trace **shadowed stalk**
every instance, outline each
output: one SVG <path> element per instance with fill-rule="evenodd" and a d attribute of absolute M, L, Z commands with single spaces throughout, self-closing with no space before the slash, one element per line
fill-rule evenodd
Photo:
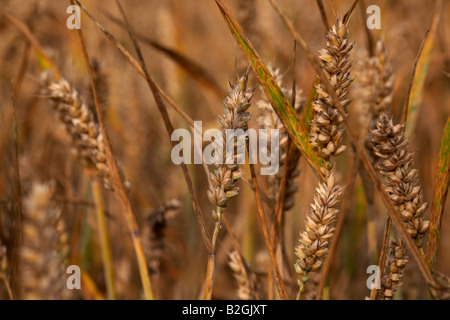
<path fill-rule="evenodd" d="M 389 239 L 390 236 L 392 223 L 390 218 L 388 216 L 385 224 L 385 228 L 383 236 L 383 241 L 381 249 L 380 257 L 379 258 L 378 265 L 380 269 L 379 273 L 381 278 L 384 273 L 385 266 L 388 253 Z M 370 297 L 371 300 L 375 300 L 377 297 L 379 290 L 375 285 L 371 290 Z"/>
<path fill-rule="evenodd" d="M 215 263 L 216 245 L 217 239 L 220 229 L 221 223 L 220 221 L 216 221 L 211 242 L 213 251 L 209 253 L 207 263 L 207 267 L 205 281 L 205 294 L 204 299 L 207 300 L 211 300 L 214 281 L 215 271 Z"/>
<path fill-rule="evenodd" d="M 328 31 L 330 28 L 330 24 L 329 24 L 325 8 L 324 9 L 323 1 L 321 0 L 316 0 L 316 2 L 320 12 L 322 21 L 324 25 L 326 31 Z"/>

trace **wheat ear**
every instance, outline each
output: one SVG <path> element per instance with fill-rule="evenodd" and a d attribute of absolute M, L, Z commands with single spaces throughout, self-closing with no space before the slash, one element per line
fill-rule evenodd
<path fill-rule="evenodd" d="M 404 129 L 404 125 L 399 124 L 394 126 L 392 119 L 384 112 L 380 114 L 375 127 L 371 132 L 373 147 L 376 155 L 382 159 L 378 167 L 379 171 L 385 178 L 384 184 L 387 191 L 392 202 L 396 208 L 411 238 L 416 241 L 418 248 L 422 249 L 422 243 L 421 239 L 428 229 L 429 221 L 424 220 L 424 213 L 428 206 L 423 200 L 423 193 L 422 188 L 418 183 L 418 171 L 412 167 L 413 163 L 413 154 L 408 151 L 409 143 L 405 136 Z"/>
<path fill-rule="evenodd" d="M 212 184 L 207 192 L 208 200 L 217 207 L 213 213 L 214 221 L 220 221 L 220 216 L 227 206 L 228 199 L 238 195 L 239 189 L 234 183 L 242 177 L 242 170 L 236 160 L 238 156 L 237 152 L 234 153 L 234 164 L 226 164 L 226 153 L 224 150 L 227 145 L 227 139 L 226 130 L 231 129 L 241 129 L 245 132 L 248 128 L 248 122 L 252 117 L 247 111 L 251 104 L 251 100 L 253 96 L 253 90 L 247 88 L 248 74 L 246 74 L 239 79 L 237 86 L 230 84 L 231 89 L 228 96 L 224 99 L 225 111 L 224 115 L 220 116 L 219 120 L 221 127 L 222 138 L 221 150 L 217 150 L 218 154 L 216 156 L 220 161 L 215 162 L 216 170 L 210 174 L 209 179 Z M 235 146 L 236 152 L 236 143 L 231 141 Z"/>
<path fill-rule="evenodd" d="M 253 90 L 247 87 L 248 81 L 248 73 L 245 73 L 238 81 L 236 85 L 230 84 L 229 94 L 224 100 L 225 109 L 223 114 L 219 119 L 222 136 L 221 137 L 222 141 L 218 145 L 222 148 L 216 148 L 215 163 L 216 169 L 209 174 L 210 185 L 207 194 L 209 200 L 216 208 L 211 212 L 215 222 L 215 226 L 211 242 L 213 249 L 208 258 L 206 282 L 205 299 L 210 300 L 212 296 L 212 292 L 215 266 L 215 253 L 216 243 L 221 224 L 221 216 L 225 211 L 229 199 L 235 196 L 239 193 L 239 189 L 235 184 L 237 180 L 241 178 L 243 171 L 237 161 L 239 155 L 237 151 L 238 148 L 233 135 L 231 135 L 231 141 L 227 141 L 226 129 L 241 129 L 245 132 L 248 128 L 248 122 L 252 117 L 247 111 L 251 104 L 251 100 L 253 96 Z M 232 164 L 227 164 L 226 161 L 227 156 L 225 151 L 230 142 L 234 147 L 234 160 Z"/>
<path fill-rule="evenodd" d="M 330 241 L 333 236 L 335 229 L 333 225 L 336 219 L 339 208 L 339 197 L 343 189 L 341 186 L 335 185 L 334 174 L 331 173 L 326 183 L 321 183 L 317 189 L 314 198 L 311 208 L 306 217 L 306 230 L 301 232 L 299 241 L 300 243 L 295 250 L 295 254 L 297 258 L 295 265 L 296 272 L 302 277 L 298 280 L 299 290 L 298 299 L 304 291 L 306 282 L 310 279 L 310 273 L 320 269 L 324 258 L 328 251 L 328 246 Z"/>
<path fill-rule="evenodd" d="M 326 36 L 326 47 L 320 51 L 319 57 L 323 71 L 332 85 L 342 107 L 345 108 L 351 101 L 348 97 L 348 88 L 352 80 L 349 78 L 351 63 L 349 59 L 349 52 L 353 49 L 353 44 L 348 41 L 348 31 L 346 25 L 339 19 L 328 32 Z M 314 116 L 311 122 L 310 139 L 311 144 L 317 149 L 321 157 L 327 160 L 332 156 L 336 156 L 342 153 L 346 148 L 342 143 L 344 130 L 338 126 L 343 122 L 343 118 L 337 109 L 333 100 L 323 84 L 316 85 L 318 95 L 316 100 L 313 102 L 314 112 Z"/>
<path fill-rule="evenodd" d="M 403 284 L 402 280 L 406 266 L 410 258 L 406 254 L 406 249 L 402 241 L 394 238 L 390 238 L 388 246 L 387 273 L 383 276 L 382 287 L 379 298 L 386 300 L 392 300 L 399 287 Z"/>
<path fill-rule="evenodd" d="M 298 258 L 294 266 L 296 271 L 300 275 L 297 299 L 300 299 L 302 294 L 305 290 L 305 285 L 310 278 L 310 273 L 319 270 L 328 251 L 328 245 L 335 232 L 334 224 L 338 213 L 339 196 L 344 188 L 335 184 L 334 171 L 330 170 L 334 168 L 335 164 L 331 162 L 331 167 L 322 168 L 324 176 L 328 178 L 326 183 L 320 184 L 314 197 L 314 201 L 306 218 L 306 230 L 300 233 L 299 245 L 294 252 Z M 342 144 L 344 129 L 338 126 L 345 120 L 339 112 L 331 96 L 322 84 L 316 85 L 317 97 L 313 103 L 314 113 L 311 121 L 310 140 L 312 146 L 317 149 L 319 156 L 326 160 L 339 155 L 347 148 Z M 348 38 L 348 28 L 339 18 L 326 35 L 326 47 L 319 52 L 321 66 L 326 76 L 332 85 L 342 107 L 347 107 L 351 101 L 348 97 L 348 88 L 352 80 L 349 78 L 351 63 L 349 59 L 349 53 L 353 47 Z"/>
<path fill-rule="evenodd" d="M 423 194 L 421 186 L 418 183 L 418 171 L 412 167 L 413 163 L 413 154 L 408 151 L 409 143 L 405 136 L 404 125 L 399 124 L 394 126 L 392 119 L 383 111 L 376 121 L 375 128 L 370 131 L 372 139 L 374 154 L 382 160 L 378 166 L 379 172 L 385 177 L 384 186 L 408 233 L 415 242 L 422 254 L 422 237 L 428 231 L 429 221 L 424 219 L 424 214 L 428 204 L 423 201 Z M 400 258 L 401 266 L 397 266 L 395 255 L 404 251 L 402 241 L 391 241 L 389 245 L 389 253 L 390 269 L 383 279 L 383 286 L 380 292 L 380 296 L 388 299 L 392 297 L 401 285 L 401 279 L 403 275 L 402 269 L 406 268 L 407 258 Z M 392 272 L 392 266 L 399 269 L 401 272 Z"/>
<path fill-rule="evenodd" d="M 105 187 L 111 190 L 113 189 L 110 179 L 110 173 L 106 161 L 105 147 L 103 135 L 98 124 L 88 106 L 80 96 L 76 90 L 72 88 L 68 81 L 63 79 L 54 82 L 48 74 L 43 74 L 44 90 L 44 94 L 48 95 L 54 103 L 54 108 L 56 115 L 63 123 L 66 130 L 70 135 L 73 145 L 72 152 L 81 159 L 86 166 L 95 169 L 98 175 L 102 177 L 104 181 Z M 125 179 L 122 171 L 120 172 L 124 181 L 124 185 L 128 190 L 131 184 Z"/>
<path fill-rule="evenodd" d="M 239 299 L 244 300 L 249 300 L 254 299 L 254 295 L 252 291 L 249 278 L 250 276 L 254 277 L 253 273 L 250 275 L 248 274 L 241 258 L 236 250 L 234 250 L 229 253 L 229 261 L 228 265 L 233 272 L 233 275 L 238 285 L 238 289 L 237 292 Z"/>
<path fill-rule="evenodd" d="M 23 244 L 21 248 L 22 277 L 21 278 L 23 293 L 22 297 L 27 300 L 42 299 L 60 299 L 65 282 L 64 266 L 62 257 L 60 244 L 61 234 L 60 209 L 53 203 L 52 198 L 54 189 L 52 184 L 46 184 L 34 183 L 30 193 L 24 201 L 23 238 Z"/>

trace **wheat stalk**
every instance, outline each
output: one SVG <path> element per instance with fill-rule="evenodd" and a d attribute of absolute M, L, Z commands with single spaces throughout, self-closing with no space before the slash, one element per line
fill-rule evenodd
<path fill-rule="evenodd" d="M 248 73 L 245 73 L 238 81 L 236 85 L 230 84 L 229 94 L 224 100 L 225 109 L 223 115 L 219 117 L 222 142 L 218 144 L 221 148 L 216 148 L 215 163 L 216 169 L 209 174 L 209 189 L 206 194 L 209 200 L 215 207 L 212 213 L 215 225 L 211 243 L 214 251 L 210 253 L 208 260 L 206 281 L 205 300 L 211 300 L 215 265 L 215 251 L 216 243 L 221 224 L 221 216 L 225 211 L 229 199 L 235 196 L 239 193 L 239 189 L 234 183 L 242 177 L 243 171 L 240 166 L 236 161 L 239 155 L 237 151 L 238 148 L 233 135 L 227 139 L 226 130 L 230 129 L 247 131 L 248 127 L 248 122 L 252 117 L 247 111 L 251 104 L 251 100 L 253 96 L 253 90 L 248 88 Z M 234 147 L 234 160 L 232 164 L 226 164 L 227 156 L 225 151 L 231 143 Z"/>

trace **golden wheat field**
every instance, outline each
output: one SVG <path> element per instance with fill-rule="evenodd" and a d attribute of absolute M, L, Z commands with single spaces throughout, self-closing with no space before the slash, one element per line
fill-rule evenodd
<path fill-rule="evenodd" d="M 0 0 L 0 299 L 126 300 L 131 299 L 192 300 L 365 300 L 450 299 L 450 207 L 446 203 L 450 174 L 450 2 L 441 0 L 121 0 L 100 1 Z M 243 133 L 235 139 L 230 133 Z"/>

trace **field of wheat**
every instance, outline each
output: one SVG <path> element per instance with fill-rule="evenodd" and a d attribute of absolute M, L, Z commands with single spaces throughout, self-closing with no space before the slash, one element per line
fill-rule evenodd
<path fill-rule="evenodd" d="M 389 300 L 450 299 L 450 206 L 445 206 L 450 179 L 450 33 L 450 5 L 447 1 L 403 0 L 164 0 L 96 1 L 4 0 L 0 1 L 0 263 L 0 300 L 57 299 L 84 300 L 98 299 L 329 300 L 356 299 Z M 207 163 L 196 157 L 209 147 L 210 140 L 237 151 L 229 160 L 225 149 L 214 149 L 214 161 Z M 269 140 L 266 150 L 270 163 L 259 153 L 270 130 L 278 133 L 279 140 Z M 241 144 L 225 135 L 231 128 L 248 134 Z M 257 132 L 256 162 L 250 161 L 253 141 L 249 132 Z M 207 129 L 215 129 L 220 135 L 208 140 Z M 276 159 L 279 167 L 267 174 Z M 182 139 L 189 148 L 180 149 Z"/>

